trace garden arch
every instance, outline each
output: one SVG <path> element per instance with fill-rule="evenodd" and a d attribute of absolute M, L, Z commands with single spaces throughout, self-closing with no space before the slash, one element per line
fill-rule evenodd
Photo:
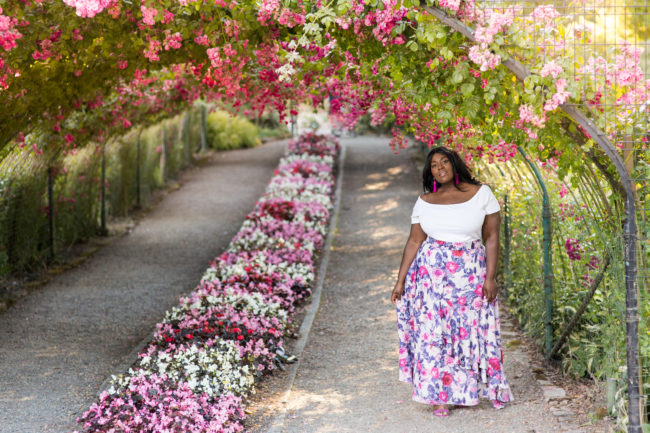
<path fill-rule="evenodd" d="M 561 103 L 560 108 L 593 139 L 607 156 L 615 168 L 625 192 L 625 203 L 626 219 L 624 227 L 626 306 L 627 362 L 629 406 L 629 432 L 642 433 L 642 415 L 640 385 L 640 374 L 638 340 L 639 327 L 637 269 L 637 242 L 639 235 L 636 222 L 637 214 L 636 203 L 637 197 L 630 173 L 626 167 L 621 157 L 604 132 L 587 117 L 576 105 L 568 103 Z M 476 43 L 475 32 L 456 18 L 450 16 L 442 9 L 431 6 L 423 5 L 424 9 L 428 11 L 442 22 L 462 34 L 470 41 Z M 520 62 L 511 58 L 502 62 L 522 83 L 531 75 L 530 71 Z"/>
<path fill-rule="evenodd" d="M 579 147 L 625 199 L 625 250 L 628 352 L 629 432 L 641 432 L 638 352 L 637 273 L 637 183 L 647 183 L 647 173 L 633 180 L 634 160 L 644 155 L 647 132 L 648 81 L 637 49 L 645 46 L 645 67 L 647 71 L 647 6 L 628 1 L 624 6 L 613 5 L 613 14 L 631 22 L 635 41 L 626 44 L 590 42 L 597 37 L 587 27 L 607 5 L 557 2 L 461 2 L 457 0 L 364 2 L 355 0 L 332 3 L 266 0 L 260 2 L 202 1 L 129 2 L 80 0 L 24 2 L 5 1 L 0 12 L 0 95 L 6 109 L 0 114 L 2 154 L 5 158 L 21 146 L 51 158 L 91 143 L 103 143 L 138 125 L 177 114 L 198 99 L 234 101 L 234 109 L 245 103 L 251 112 L 261 112 L 270 106 L 287 115 L 294 103 L 309 101 L 318 106 L 330 93 L 338 96 L 332 109 L 350 126 L 369 111 L 375 123 L 391 117 L 399 128 L 393 129 L 395 147 L 404 144 L 404 132 L 411 132 L 418 140 L 431 144 L 445 136 L 453 136 L 449 143 L 477 156 L 508 158 L 518 144 L 541 160 L 556 158 L 562 170 L 577 169 L 580 163 L 571 146 Z M 555 140 L 551 149 L 538 149 L 537 141 Z M 511 71 L 523 85 L 513 88 Z M 602 167 L 601 154 L 612 163 Z M 583 56 L 576 67 L 571 56 Z"/>

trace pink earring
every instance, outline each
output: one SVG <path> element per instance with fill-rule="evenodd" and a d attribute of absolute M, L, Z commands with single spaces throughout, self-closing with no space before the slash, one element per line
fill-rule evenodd
<path fill-rule="evenodd" d="M 437 190 L 437 184 L 434 178 L 433 185 L 433 192 L 435 193 Z"/>
<path fill-rule="evenodd" d="M 459 176 L 457 172 L 456 174 L 456 185 L 460 184 L 459 183 Z"/>

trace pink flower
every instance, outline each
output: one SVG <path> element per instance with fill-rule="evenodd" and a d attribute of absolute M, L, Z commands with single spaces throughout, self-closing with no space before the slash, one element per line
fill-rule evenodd
<path fill-rule="evenodd" d="M 162 46 L 161 42 L 157 40 L 152 38 L 153 39 L 149 39 L 149 44 L 148 48 L 144 52 L 144 57 L 148 59 L 150 62 L 159 61 L 160 59 L 158 54 L 161 50 Z"/>
<path fill-rule="evenodd" d="M 558 65 L 554 60 L 551 60 L 543 66 L 540 72 L 541 77 L 552 76 L 553 78 L 557 78 L 557 76 L 563 72 L 563 70 L 562 66 Z"/>
<path fill-rule="evenodd" d="M 223 64 L 223 61 L 220 56 L 220 51 L 219 47 L 214 47 L 216 48 L 211 48 L 206 50 L 207 55 L 210 60 L 212 67 L 216 68 L 220 68 Z"/>
<path fill-rule="evenodd" d="M 171 49 L 177 49 L 181 48 L 181 43 L 183 39 L 179 31 L 171 35 L 169 31 L 166 31 L 166 36 L 165 40 L 163 44 L 165 50 L 167 51 Z"/>
<path fill-rule="evenodd" d="M 473 300 L 473 308 L 477 310 L 481 309 L 483 305 L 483 301 L 481 297 L 478 297 Z"/>
<path fill-rule="evenodd" d="M 201 35 L 196 37 L 195 36 L 194 42 L 200 45 L 206 46 L 210 46 L 211 41 L 210 40 L 206 35 Z"/>
<path fill-rule="evenodd" d="M 554 26 L 556 18 L 561 16 L 559 12 L 555 8 L 553 5 L 543 5 L 535 8 L 530 16 L 534 23 L 539 23 L 543 25 L 547 28 L 555 27 Z"/>
<path fill-rule="evenodd" d="M 565 247 L 567 254 L 571 260 L 577 261 L 581 259 L 581 254 L 582 248 L 578 240 L 571 238 L 567 238 L 565 242 Z"/>
<path fill-rule="evenodd" d="M 102 11 L 111 4 L 114 0 L 64 0 L 64 3 L 69 6 L 75 7 L 77 15 L 81 17 L 92 18 L 97 14 Z"/>
<path fill-rule="evenodd" d="M 439 6 L 444 8 L 448 8 L 454 12 L 459 12 L 460 0 L 439 0 Z"/>
<path fill-rule="evenodd" d="M 155 22 L 154 17 L 158 14 L 158 10 L 154 8 L 148 8 L 142 4 L 141 8 L 142 16 L 143 16 L 142 21 L 147 25 L 151 26 L 155 25 Z"/>
<path fill-rule="evenodd" d="M 460 339 L 466 339 L 468 336 L 467 330 L 463 327 L 460 327 L 459 329 L 459 333 Z"/>
<path fill-rule="evenodd" d="M 438 393 L 438 399 L 443 402 L 447 402 L 448 396 L 448 394 L 446 392 L 442 391 Z"/>
<path fill-rule="evenodd" d="M 493 54 L 486 48 L 481 47 L 475 45 L 470 48 L 469 53 L 469 59 L 480 66 L 480 71 L 485 71 L 495 69 L 501 62 L 501 56 Z"/>

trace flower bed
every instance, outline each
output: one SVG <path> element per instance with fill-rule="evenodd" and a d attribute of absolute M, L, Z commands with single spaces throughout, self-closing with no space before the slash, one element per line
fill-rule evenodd
<path fill-rule="evenodd" d="M 264 194 L 256 204 L 225 252 L 211 262 L 199 285 L 165 316 L 157 326 L 153 339 L 129 371 L 113 379 L 109 388 L 77 421 L 83 424 L 83 432 L 159 432 L 226 433 L 243 431 L 244 409 L 244 400 L 254 389 L 255 378 L 276 368 L 281 361 L 275 352 L 283 346 L 283 336 L 296 305 L 310 295 L 314 276 L 314 255 L 323 245 L 331 210 L 335 180 L 331 172 L 340 147 L 334 138 L 308 134 L 290 143 Z"/>

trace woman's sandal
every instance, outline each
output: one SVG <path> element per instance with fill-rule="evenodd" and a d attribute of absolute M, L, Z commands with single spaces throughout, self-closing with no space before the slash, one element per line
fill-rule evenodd
<path fill-rule="evenodd" d="M 434 416 L 439 417 L 445 417 L 449 416 L 450 412 L 448 408 L 446 407 L 441 407 L 439 408 L 434 410 L 433 412 Z"/>

